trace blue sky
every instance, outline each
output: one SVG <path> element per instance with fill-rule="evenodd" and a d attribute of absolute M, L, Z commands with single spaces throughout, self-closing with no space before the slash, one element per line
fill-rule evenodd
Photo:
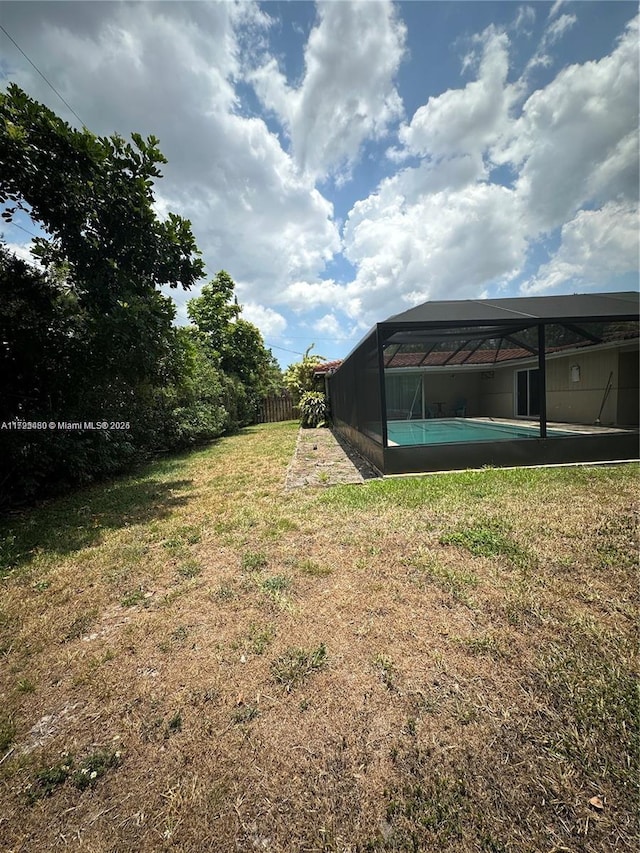
<path fill-rule="evenodd" d="M 363 2 L 174 3 L 2 2 L 2 24 L 94 133 L 156 134 L 169 161 L 156 191 L 159 215 L 171 210 L 190 219 L 210 277 L 224 267 L 236 282 L 245 317 L 257 325 L 284 367 L 311 344 L 327 358 L 342 358 L 373 323 L 425 300 L 638 289 L 638 28 L 636 2 Z M 74 125 L 78 122 L 7 38 L 0 32 L 0 84 L 16 83 Z M 28 234 L 6 225 L 3 237 L 22 255 L 28 254 Z M 173 293 L 183 323 L 188 295 Z"/>

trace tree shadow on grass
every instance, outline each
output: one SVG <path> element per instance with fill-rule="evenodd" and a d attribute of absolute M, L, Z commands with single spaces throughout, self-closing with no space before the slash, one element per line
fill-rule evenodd
<path fill-rule="evenodd" d="M 0 520 L 0 578 L 24 565 L 39 551 L 52 553 L 62 556 L 100 542 L 104 531 L 142 524 L 166 518 L 178 507 L 187 505 L 191 499 L 188 493 L 194 488 L 190 479 L 169 479 L 171 472 L 179 473 L 182 468 L 181 460 L 175 458 L 148 466 L 134 476 L 126 475 L 120 479 L 80 489 L 70 495 L 48 501 L 44 504 L 21 512 L 16 517 Z"/>

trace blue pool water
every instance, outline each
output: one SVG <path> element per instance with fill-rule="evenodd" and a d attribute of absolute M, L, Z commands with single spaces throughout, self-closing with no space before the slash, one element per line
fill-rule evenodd
<path fill-rule="evenodd" d="M 515 425 L 464 419 L 433 419 L 416 421 L 388 421 L 388 443 L 402 446 L 447 443 L 492 441 L 539 438 L 539 425 Z M 551 437 L 559 437 L 571 435 L 569 431 L 548 430 L 547 435 Z"/>

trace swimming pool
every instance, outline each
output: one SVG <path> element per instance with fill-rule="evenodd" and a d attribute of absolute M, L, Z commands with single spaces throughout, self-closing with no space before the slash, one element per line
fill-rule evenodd
<path fill-rule="evenodd" d="M 390 446 L 404 446 L 464 442 L 476 442 L 539 438 L 539 425 L 519 425 L 457 418 L 455 419 L 440 419 L 401 421 L 389 421 L 387 425 L 388 431 L 388 441 Z M 550 437 L 560 437 L 572 435 L 571 431 L 548 430 L 546 434 Z"/>

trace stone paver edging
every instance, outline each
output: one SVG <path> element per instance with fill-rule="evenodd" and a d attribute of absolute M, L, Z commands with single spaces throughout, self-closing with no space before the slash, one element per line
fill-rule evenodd
<path fill-rule="evenodd" d="M 295 452 L 287 471 L 285 488 L 288 490 L 303 487 L 323 487 L 341 484 L 357 484 L 380 475 L 349 445 L 328 428 L 306 429 L 299 429 Z"/>

